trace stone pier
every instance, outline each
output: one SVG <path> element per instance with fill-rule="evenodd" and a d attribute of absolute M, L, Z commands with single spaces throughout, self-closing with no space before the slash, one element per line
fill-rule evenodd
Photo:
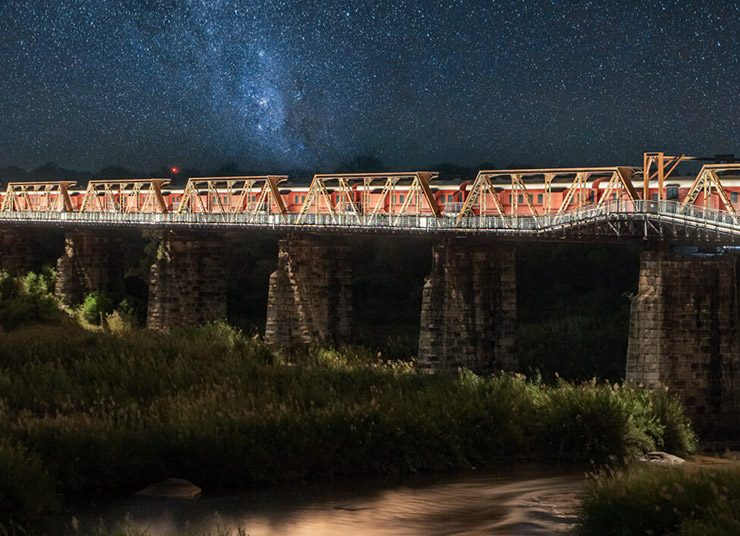
<path fill-rule="evenodd" d="M 174 327 L 198 325 L 221 319 L 226 319 L 227 311 L 226 293 L 227 281 L 227 272 L 224 257 L 227 253 L 223 240 L 217 235 L 205 235 L 169 232 L 162 236 L 155 260 L 150 270 L 149 300 L 148 304 L 147 327 L 160 330 L 167 330 Z"/>
<path fill-rule="evenodd" d="M 463 239 L 450 239 L 433 247 L 433 267 L 423 286 L 418 359 L 421 366 L 439 369 L 451 369 L 463 367 L 479 372 L 516 369 L 517 363 L 515 348 L 516 298 L 515 255 L 510 246 L 480 244 Z"/>
<path fill-rule="evenodd" d="M 42 262 L 41 258 L 40 245 L 35 233 L 27 227 L 16 227 L 8 226 L 0 230 L 0 270 L 16 275 L 22 274 L 32 270 L 38 270 L 41 266 Z"/>
<path fill-rule="evenodd" d="M 626 380 L 650 387 L 666 387 L 678 393 L 685 403 L 688 412 L 705 437 L 725 435 L 729 432 L 740 436 L 740 356 L 738 294 L 738 268 L 735 256 L 682 256 L 664 251 L 642 252 L 638 294 L 632 300 L 626 376 Z"/>
<path fill-rule="evenodd" d="M 270 275 L 265 337 L 268 344 L 288 350 L 316 343 L 336 344 L 349 340 L 353 310 L 352 299 L 352 272 L 348 247 L 331 238 L 304 238 L 289 237 L 279 241 L 278 262 L 277 269 Z"/>
<path fill-rule="evenodd" d="M 83 301 L 85 294 L 94 291 L 105 291 L 115 296 L 123 294 L 124 271 L 121 242 L 114 232 L 96 230 L 76 229 L 66 232 L 65 237 L 63 254 L 57 261 L 56 294 L 66 305 L 77 305 Z"/>

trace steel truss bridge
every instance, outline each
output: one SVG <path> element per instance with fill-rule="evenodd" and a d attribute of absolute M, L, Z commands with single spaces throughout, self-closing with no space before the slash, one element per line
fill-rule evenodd
<path fill-rule="evenodd" d="M 285 176 L 217 177 L 191 178 L 182 191 L 182 197 L 176 209 L 167 208 L 169 179 L 90 180 L 82 194 L 82 203 L 75 204 L 72 200 L 74 181 L 8 182 L 0 209 L 0 224 L 154 228 L 171 229 L 250 229 L 316 232 L 365 232 L 484 235 L 527 240 L 595 240 L 639 238 L 676 243 L 723 245 L 740 245 L 740 219 L 724 181 L 739 180 L 740 164 L 705 164 L 680 200 L 667 200 L 665 181 L 686 156 L 670 157 L 660 153 L 644 153 L 644 167 L 553 168 L 479 171 L 458 211 L 443 214 L 433 194 L 435 172 L 372 173 L 315 175 L 298 210 L 288 211 L 280 190 Z M 400 206 L 386 202 L 402 187 L 405 199 Z M 586 195 L 597 179 L 605 185 L 595 197 Z M 501 205 L 500 191 L 510 192 L 511 205 Z M 214 203 L 205 204 L 203 199 L 213 194 Z M 533 204 L 533 190 L 543 202 Z M 634 185 L 640 179 L 643 183 L 642 193 Z"/>

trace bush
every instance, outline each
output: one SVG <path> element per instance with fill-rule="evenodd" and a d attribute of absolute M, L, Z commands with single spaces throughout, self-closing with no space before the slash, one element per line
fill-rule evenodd
<path fill-rule="evenodd" d="M 81 309 L 82 317 L 89 323 L 95 325 L 99 325 L 105 316 L 113 312 L 114 306 L 113 300 L 106 292 L 100 291 L 93 291 L 85 296 Z"/>
<path fill-rule="evenodd" d="M 9 330 L 33 323 L 58 323 L 64 317 L 53 294 L 54 272 L 46 268 L 40 275 L 30 272 L 24 277 L 17 277 L 4 273 L 0 273 L 0 328 Z"/>
<path fill-rule="evenodd" d="M 0 441 L 0 531 L 18 528 L 20 523 L 26 522 L 36 516 L 57 506 L 57 499 L 54 493 L 51 479 L 39 458 L 31 453 L 24 447 L 16 443 Z"/>
<path fill-rule="evenodd" d="M 597 474 L 590 482 L 583 497 L 581 519 L 577 533 L 584 535 L 618 535 L 623 536 L 653 534 L 676 534 L 680 536 L 696 536 L 740 534 L 740 517 L 736 516 L 740 508 L 740 466 L 706 468 L 686 466 L 665 468 L 657 467 L 636 467 L 624 472 Z"/>
<path fill-rule="evenodd" d="M 483 378 L 470 372 L 428 374 L 417 371 L 410 362 L 383 362 L 377 355 L 357 347 L 338 350 L 314 348 L 296 364 L 280 361 L 258 338 L 251 338 L 223 323 L 165 333 L 133 330 L 122 334 L 85 330 L 75 326 L 36 326 L 0 334 L 0 396 L 6 411 L 0 414 L 0 432 L 38 455 L 67 494 L 97 490 L 128 492 L 155 480 L 176 474 L 203 487 L 242 486 L 260 482 L 356 474 L 403 473 L 482 466 L 515 459 L 547 459 L 596 463 L 619 461 L 659 446 L 674 452 L 690 449 L 681 408 L 666 393 L 614 387 L 598 383 L 546 385 L 512 373 Z"/>

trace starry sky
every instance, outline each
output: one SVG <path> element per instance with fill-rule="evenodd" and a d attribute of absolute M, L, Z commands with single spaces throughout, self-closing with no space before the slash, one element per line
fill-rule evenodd
<path fill-rule="evenodd" d="M 174 165 L 210 169 L 230 162 L 245 168 L 277 172 L 294 169 L 330 170 L 358 155 L 373 155 L 392 168 L 414 168 L 441 162 L 546 165 L 626 164 L 640 162 L 643 149 L 694 154 L 740 153 L 740 2 L 696 1 L 418 1 L 212 0 L 2 0 L 0 12 L 0 166 L 16 165 L 28 168 L 49 162 L 82 170 L 118 165 L 141 170 Z"/>

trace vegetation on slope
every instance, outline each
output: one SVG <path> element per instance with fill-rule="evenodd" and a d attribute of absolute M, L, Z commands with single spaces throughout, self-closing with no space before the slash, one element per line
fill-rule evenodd
<path fill-rule="evenodd" d="M 740 467 L 736 464 L 729 466 L 700 467 L 692 464 L 673 467 L 634 467 L 628 470 L 597 475 L 589 484 L 583 498 L 581 521 L 578 533 L 584 535 L 610 535 L 629 536 L 633 535 L 722 536 L 740 533 Z"/>
<path fill-rule="evenodd" d="M 57 497 L 93 492 L 126 493 L 172 475 L 189 479 L 207 490 L 305 478 L 327 478 L 335 475 L 401 473 L 476 467 L 514 459 L 540 459 L 600 464 L 624 461 L 653 448 L 684 455 L 694 447 L 691 429 L 678 402 L 665 392 L 620 387 L 594 381 L 577 384 L 561 381 L 550 385 L 515 374 L 481 377 L 464 370 L 453 374 L 430 374 L 416 370 L 411 362 L 387 362 L 373 352 L 357 348 L 332 349 L 314 348 L 292 362 L 269 350 L 258 337 L 249 337 L 223 323 L 168 334 L 130 329 L 115 333 L 101 329 L 84 329 L 72 321 L 39 323 L 37 317 L 32 325 L 14 325 L 14 329 L 0 333 L 0 431 L 2 435 L 0 478 L 14 496 L 1 501 L 12 507 L 2 515 L 26 516 L 54 505 Z M 40 292 L 39 300 L 52 299 Z"/>

